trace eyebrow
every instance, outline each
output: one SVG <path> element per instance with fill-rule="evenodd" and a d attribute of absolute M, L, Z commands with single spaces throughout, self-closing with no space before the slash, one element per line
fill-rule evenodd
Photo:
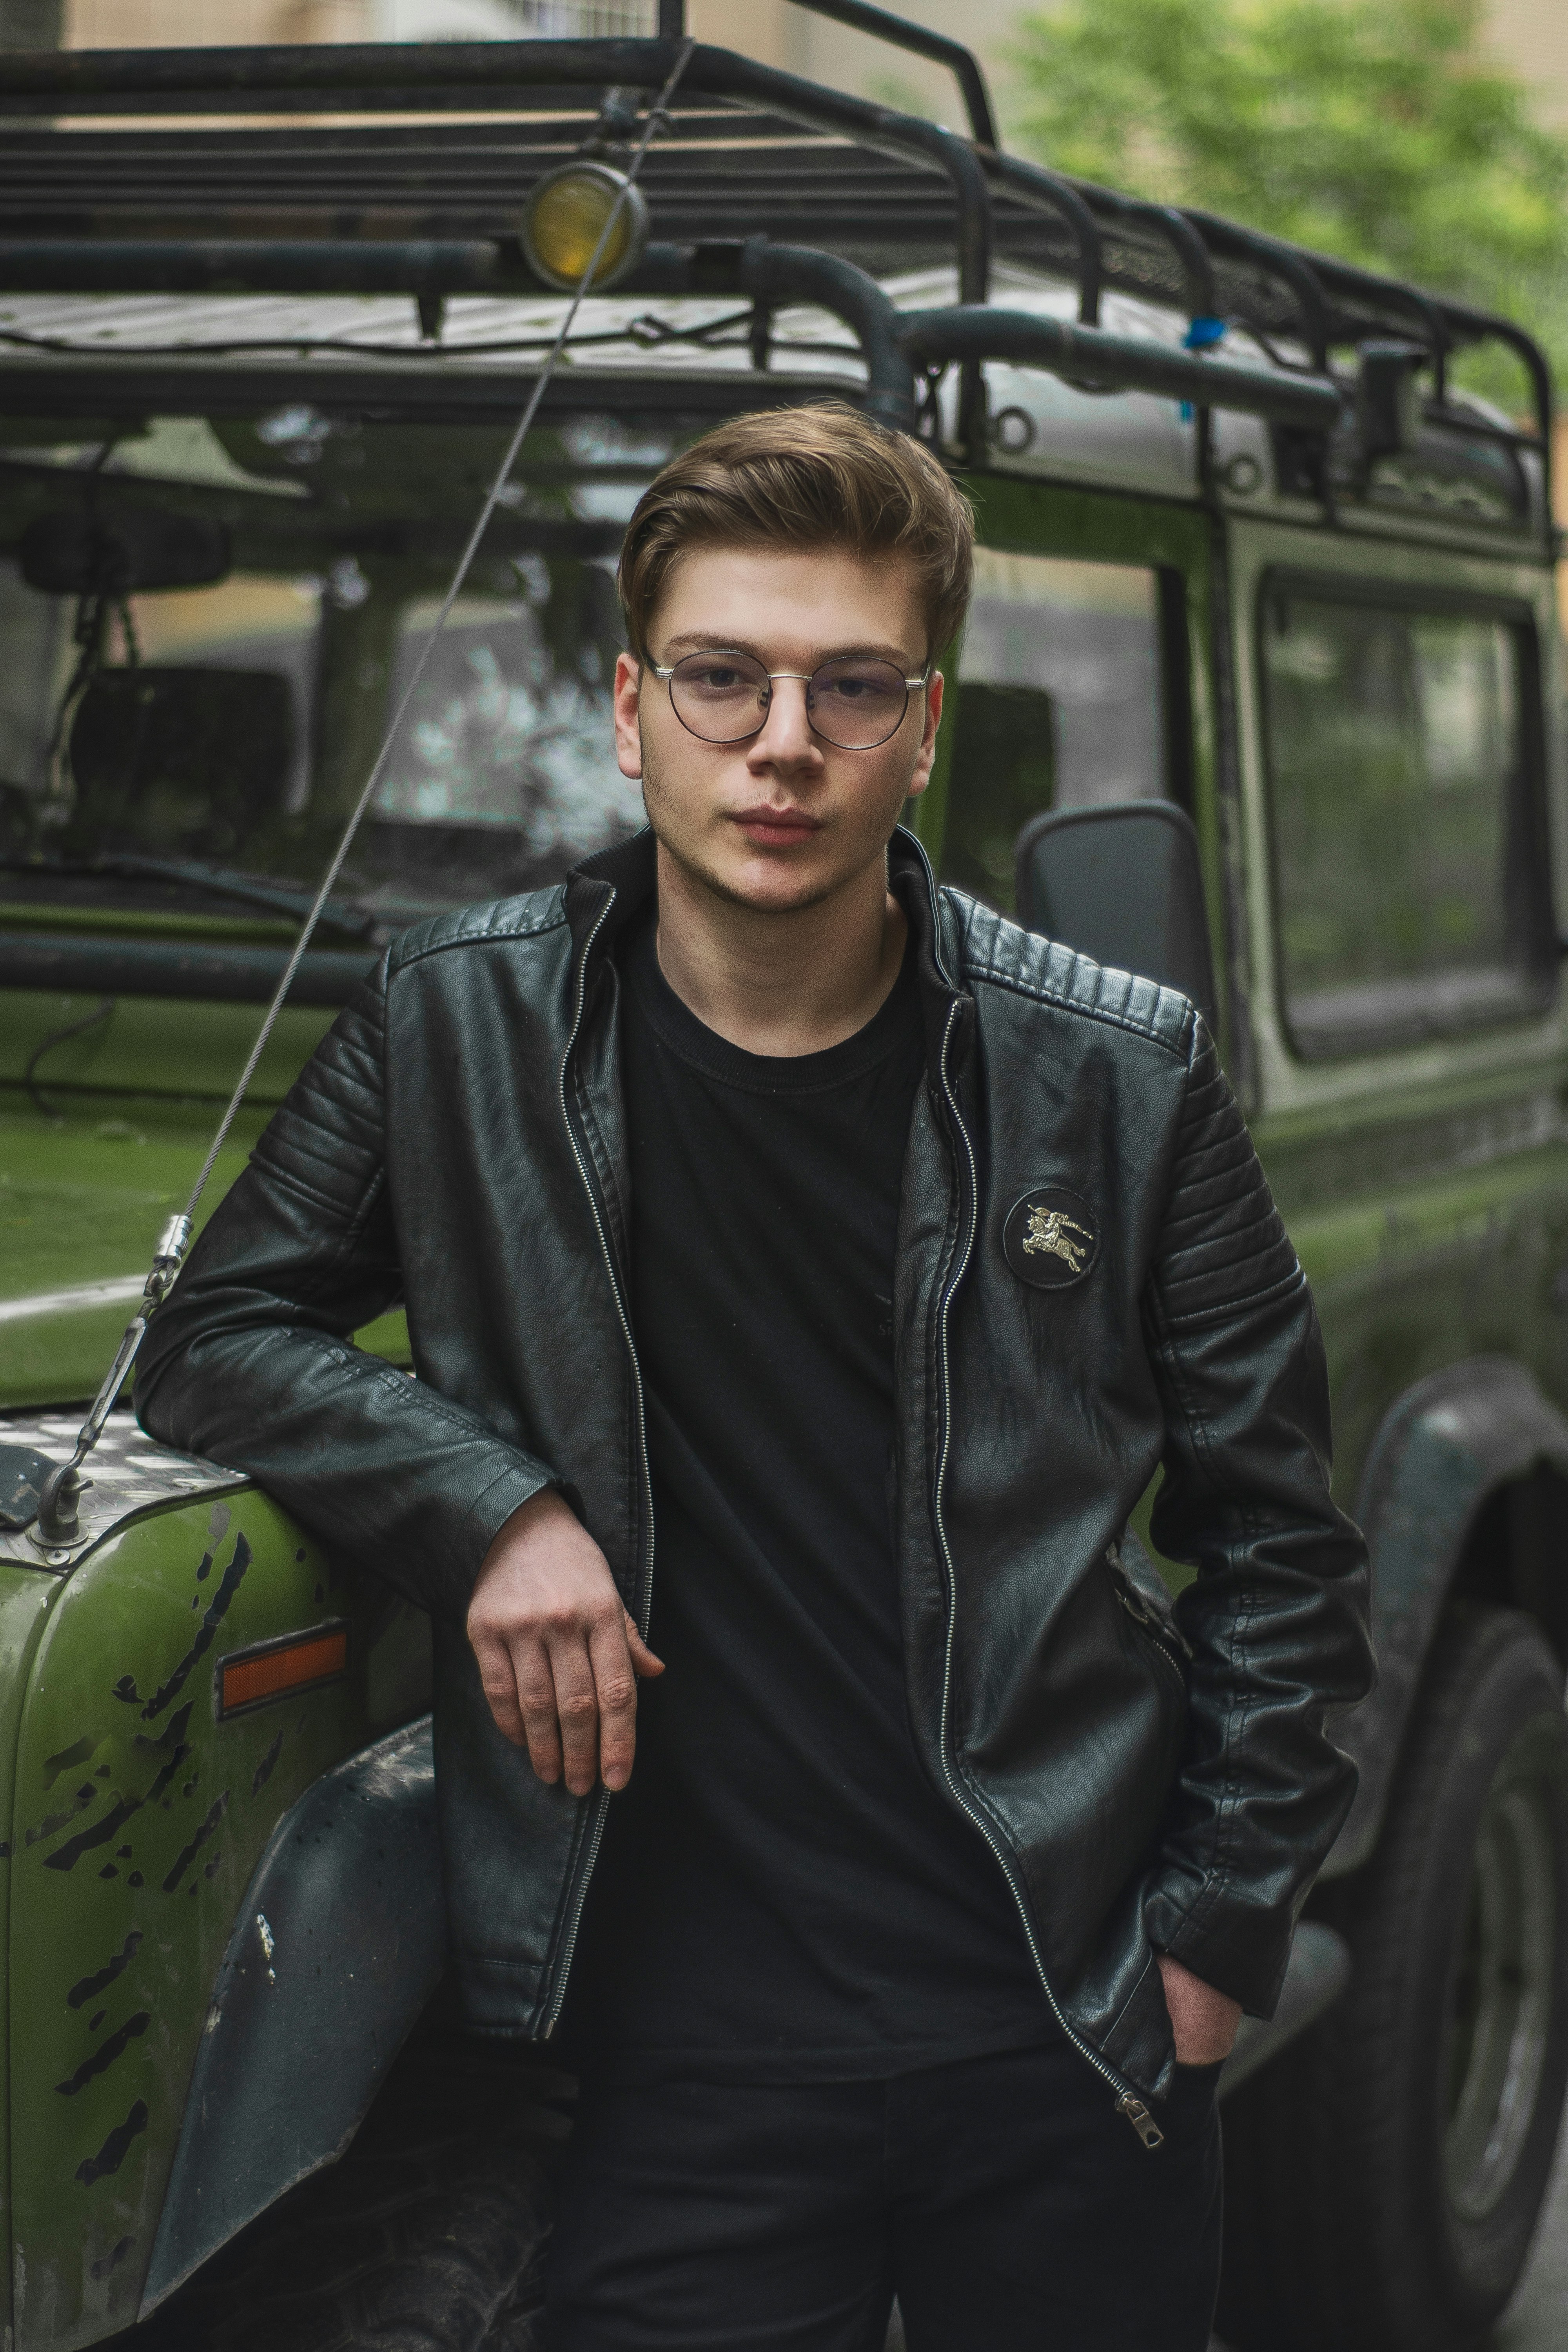
<path fill-rule="evenodd" d="M 767 656 L 757 643 L 737 635 L 697 630 L 676 636 L 667 642 L 665 667 L 691 652 L 714 651 L 743 653 L 767 666 Z M 813 670 L 829 660 L 849 658 L 877 658 L 889 661 L 904 672 L 907 656 L 901 649 L 889 643 L 862 643 L 816 653 L 810 659 Z"/>

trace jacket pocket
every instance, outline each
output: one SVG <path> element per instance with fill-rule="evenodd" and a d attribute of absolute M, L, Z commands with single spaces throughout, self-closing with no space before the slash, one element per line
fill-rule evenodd
<path fill-rule="evenodd" d="M 1187 1696 L 1187 1666 L 1191 1653 L 1173 1621 L 1163 1614 L 1133 1580 L 1123 1562 L 1121 1546 L 1110 1546 L 1104 1554 L 1113 1596 L 1138 1653 L 1154 1664 L 1157 1680 L 1169 1695 L 1179 1698 L 1178 1718 L 1184 1727 Z"/>

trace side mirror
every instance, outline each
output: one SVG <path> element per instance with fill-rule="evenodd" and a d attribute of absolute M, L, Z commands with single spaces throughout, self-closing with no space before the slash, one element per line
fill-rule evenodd
<path fill-rule="evenodd" d="M 1049 813 L 1034 819 L 1019 835 L 1015 854 L 1019 919 L 1027 927 L 1105 963 L 1169 985 L 1193 999 L 1213 1029 L 1216 1013 L 1216 996 L 1196 831 L 1187 814 L 1167 801 L 1142 800 Z"/>
<path fill-rule="evenodd" d="M 110 514 L 83 509 L 39 514 L 23 529 L 19 545 L 21 573 L 27 586 L 46 593 L 81 596 L 195 588 L 215 584 L 226 577 L 231 568 L 230 535 L 223 525 L 201 517 L 149 507 L 124 507 Z"/>

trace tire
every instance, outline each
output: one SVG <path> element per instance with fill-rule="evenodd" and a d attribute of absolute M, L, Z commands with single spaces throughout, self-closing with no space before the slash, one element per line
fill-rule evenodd
<path fill-rule="evenodd" d="M 1375 1857 L 1352 1879 L 1324 1890 L 1314 1910 L 1346 1934 L 1353 1955 L 1351 1984 L 1339 2004 L 1223 2108 L 1227 2172 L 1226 2250 L 1218 2332 L 1238 2352 L 1464 2352 L 1483 2337 L 1518 2284 L 1550 2178 L 1568 2072 L 1568 1736 L 1562 1667 L 1531 1621 L 1514 1612 L 1468 1607 L 1452 1612 L 1435 1643 Z"/>
<path fill-rule="evenodd" d="M 542 2277 L 559 2150 L 569 2130 L 569 2079 L 450 2037 L 423 2036 L 401 2058 L 344 2159 L 303 2181 L 220 2253 L 148 2324 L 117 2339 L 112 2352 L 539 2352 Z"/>

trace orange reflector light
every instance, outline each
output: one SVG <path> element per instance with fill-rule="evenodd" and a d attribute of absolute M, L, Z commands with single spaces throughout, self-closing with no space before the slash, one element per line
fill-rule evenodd
<path fill-rule="evenodd" d="M 288 1637 L 224 1659 L 220 1671 L 221 1715 L 226 1716 L 339 1677 L 347 1671 L 348 1627 L 339 1625 Z"/>

